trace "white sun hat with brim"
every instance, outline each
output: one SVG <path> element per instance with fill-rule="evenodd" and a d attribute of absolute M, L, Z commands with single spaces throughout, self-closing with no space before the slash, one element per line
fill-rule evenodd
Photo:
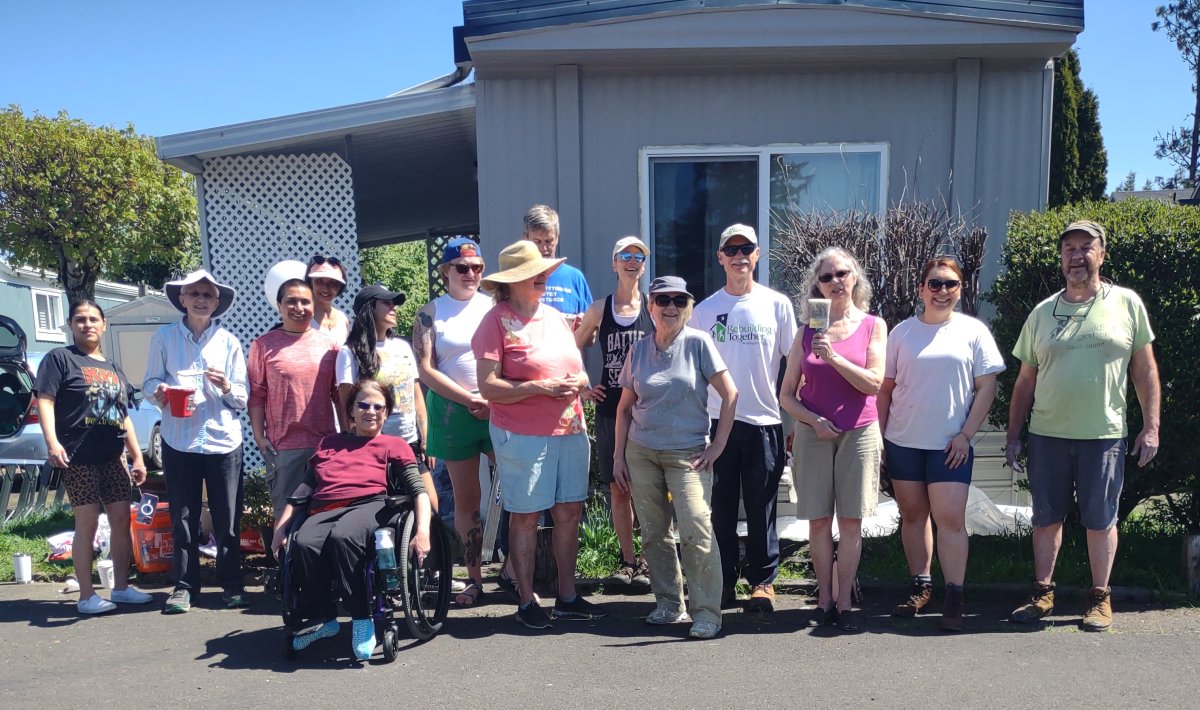
<path fill-rule="evenodd" d="M 180 297 L 183 287 L 203 281 L 211 283 L 218 291 L 218 304 L 211 314 L 213 318 L 221 316 L 231 308 L 236 298 L 236 291 L 231 287 L 220 283 L 206 270 L 201 269 L 190 273 L 177 280 L 166 282 L 164 286 L 165 295 L 172 305 L 182 312 L 186 313 L 186 309 L 180 301 Z"/>
<path fill-rule="evenodd" d="M 273 311 L 278 308 L 278 293 L 281 286 L 286 282 L 294 279 L 302 281 L 306 280 L 308 268 L 304 262 L 293 260 L 287 260 L 276 263 L 268 270 L 264 279 L 264 295 Z"/>
<path fill-rule="evenodd" d="M 481 282 L 481 287 L 489 291 L 494 290 L 496 284 L 502 283 L 509 284 L 526 280 L 539 274 L 551 272 L 567 260 L 563 258 L 544 258 L 534 242 L 527 240 L 521 240 L 506 247 L 501 251 L 498 260 L 500 270 L 484 278 Z"/>

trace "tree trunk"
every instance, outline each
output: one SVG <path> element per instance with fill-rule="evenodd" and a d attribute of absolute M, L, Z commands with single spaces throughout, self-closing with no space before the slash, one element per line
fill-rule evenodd
<path fill-rule="evenodd" d="M 1188 593 L 1191 597 L 1200 597 L 1200 535 L 1189 534 L 1183 536 L 1182 549 L 1182 570 Z"/>
<path fill-rule="evenodd" d="M 1197 188 L 1197 181 L 1198 156 L 1200 156 L 1200 63 L 1196 64 L 1196 83 L 1193 87 L 1196 100 L 1193 115 L 1193 125 L 1190 138 L 1190 153 L 1188 187 Z"/>
<path fill-rule="evenodd" d="M 96 266 L 92 261 L 90 254 L 86 255 L 82 261 L 72 258 L 66 254 L 64 249 L 60 246 L 57 250 L 58 264 L 58 280 L 66 294 L 69 302 L 80 300 L 94 300 L 95 284 L 98 275 Z"/>

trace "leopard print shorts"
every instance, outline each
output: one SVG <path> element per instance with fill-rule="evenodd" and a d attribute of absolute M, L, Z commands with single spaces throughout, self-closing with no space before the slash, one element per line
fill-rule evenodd
<path fill-rule="evenodd" d="M 129 502 L 132 498 L 132 484 L 129 473 L 120 458 L 108 462 L 97 464 L 71 464 L 65 469 L 55 469 L 65 486 L 72 506 L 76 507 L 85 505 L 98 504 L 106 505 L 110 503 Z"/>

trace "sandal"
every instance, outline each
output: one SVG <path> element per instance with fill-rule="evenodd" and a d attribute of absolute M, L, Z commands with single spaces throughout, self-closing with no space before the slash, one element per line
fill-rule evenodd
<path fill-rule="evenodd" d="M 478 601 L 483 592 L 482 583 L 471 579 L 467 584 L 464 590 L 456 595 L 455 600 L 456 605 L 464 607 L 470 607 L 475 605 Z"/>

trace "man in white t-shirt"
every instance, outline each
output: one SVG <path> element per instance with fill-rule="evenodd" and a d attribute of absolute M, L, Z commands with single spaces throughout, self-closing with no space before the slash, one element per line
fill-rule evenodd
<path fill-rule="evenodd" d="M 726 286 L 696 306 L 689 325 L 710 332 L 739 392 L 734 425 L 724 452 L 714 465 L 712 493 L 712 527 L 721 552 L 724 589 L 721 606 L 732 605 L 738 573 L 738 501 L 742 499 L 746 512 L 747 532 L 744 577 L 753 588 L 748 610 L 773 611 L 774 597 L 773 581 L 777 575 L 780 555 L 776 524 L 776 495 L 785 462 L 785 442 L 776 388 L 783 361 L 798 330 L 792 305 L 785 296 L 753 280 L 760 253 L 754 228 L 736 223 L 722 232 L 716 257 L 726 274 Z M 708 407 L 714 429 L 719 413 L 721 400 L 710 387 Z"/>

